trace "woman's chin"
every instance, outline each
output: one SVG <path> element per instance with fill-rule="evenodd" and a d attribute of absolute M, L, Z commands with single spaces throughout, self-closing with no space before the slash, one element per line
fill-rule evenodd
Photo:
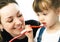
<path fill-rule="evenodd" d="M 16 33 L 12 35 L 12 37 L 16 37 L 22 34 L 17 33 L 16 35 Z M 26 37 L 27 36 L 23 35 L 17 38 L 18 39 L 22 39 Z"/>
<path fill-rule="evenodd" d="M 24 34 L 23 36 L 22 36 L 16 39 L 22 39 L 26 37 Z"/>

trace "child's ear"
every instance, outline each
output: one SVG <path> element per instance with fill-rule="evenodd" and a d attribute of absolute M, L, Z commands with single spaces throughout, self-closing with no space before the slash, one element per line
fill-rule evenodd
<path fill-rule="evenodd" d="M 0 30 L 3 31 L 3 27 L 1 23 L 0 26 Z"/>

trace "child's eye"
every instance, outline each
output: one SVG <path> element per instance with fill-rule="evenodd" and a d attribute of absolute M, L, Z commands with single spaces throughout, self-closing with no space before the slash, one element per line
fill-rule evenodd
<path fill-rule="evenodd" d="M 40 16 L 38 12 L 37 15 L 38 16 Z"/>
<path fill-rule="evenodd" d="M 44 13 L 43 13 L 44 16 L 48 15 Z"/>
<path fill-rule="evenodd" d="M 39 14 L 36 15 L 39 16 Z"/>
<path fill-rule="evenodd" d="M 37 16 L 39 16 L 44 13 L 41 12 L 39 12 L 38 11 Z"/>

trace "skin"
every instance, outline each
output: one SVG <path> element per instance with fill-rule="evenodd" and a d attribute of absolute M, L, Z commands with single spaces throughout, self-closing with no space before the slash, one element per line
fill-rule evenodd
<path fill-rule="evenodd" d="M 9 3 L 9 4 L 5 6 L 1 9 L 0 8 L 1 18 L 1 24 L 0 24 L 2 27 L 2 29 L 5 29 L 8 33 L 12 34 L 10 35 L 14 37 L 20 34 L 22 30 L 26 29 L 26 30 L 31 32 L 24 33 L 26 34 L 22 36 L 18 39 L 23 39 L 26 35 L 28 38 L 28 42 L 30 42 L 34 41 L 32 39 L 33 39 L 33 31 L 32 31 L 31 27 L 28 27 L 31 25 L 26 25 L 25 27 L 25 24 L 24 19 L 21 12 L 19 11 L 18 6 L 17 4 L 13 3 Z M 32 38 L 31 38 L 31 37 L 32 37 Z M 32 40 L 32 41 L 31 41 L 31 40 Z"/>
<path fill-rule="evenodd" d="M 55 31 L 60 30 L 60 26 L 58 25 L 60 25 L 59 18 L 59 14 L 58 10 L 54 11 L 56 10 L 52 9 L 49 8 L 48 10 L 44 10 L 41 12 L 39 12 L 37 13 L 40 23 L 44 24 L 42 23 L 47 23 L 43 25 L 47 28 L 48 33 L 49 32 L 51 32 Z"/>

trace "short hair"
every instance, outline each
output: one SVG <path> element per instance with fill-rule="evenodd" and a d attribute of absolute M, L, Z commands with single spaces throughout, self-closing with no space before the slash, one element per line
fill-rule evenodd
<path fill-rule="evenodd" d="M 60 0 L 34 0 L 33 5 L 33 10 L 36 12 L 40 12 L 42 8 L 43 9 L 47 9 L 49 6 L 49 8 L 53 8 L 56 9 L 60 7 Z M 44 4 L 45 5 L 42 4 L 43 2 Z"/>
<path fill-rule="evenodd" d="M 14 0 L 0 0 L 0 9 L 10 3 L 16 3 L 16 4 L 18 3 Z"/>

